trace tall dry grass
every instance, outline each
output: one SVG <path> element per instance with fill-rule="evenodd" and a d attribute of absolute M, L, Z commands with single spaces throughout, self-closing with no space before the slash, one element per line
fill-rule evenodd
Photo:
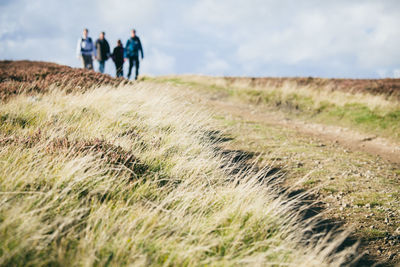
<path fill-rule="evenodd" d="M 301 85 L 294 79 L 288 79 L 278 82 L 272 79 L 259 84 L 253 84 L 252 79 L 238 78 L 233 81 L 223 77 L 211 77 L 196 75 L 175 76 L 183 81 L 192 82 L 222 88 L 227 88 L 231 90 L 251 90 L 254 92 L 274 92 L 280 95 L 283 100 L 287 99 L 291 95 L 296 94 L 302 97 L 312 99 L 315 106 L 317 106 L 322 102 L 326 102 L 334 104 L 338 106 L 343 106 L 347 104 L 363 104 L 373 109 L 382 109 L 395 110 L 400 109 L 400 105 L 398 99 L 395 97 L 389 97 L 383 92 L 380 94 L 374 94 L 368 93 L 368 86 L 372 87 L 375 85 L 366 83 L 364 90 L 353 92 L 351 87 L 347 88 L 347 91 L 334 89 L 336 86 L 333 81 L 328 80 L 322 85 L 312 82 Z M 360 80 L 361 84 L 365 80 Z"/>
<path fill-rule="evenodd" d="M 400 104 L 398 94 L 398 79 L 384 80 L 353 80 L 317 79 L 309 81 L 304 78 L 261 78 L 257 79 L 245 78 L 213 77 L 191 75 L 171 76 L 152 79 L 162 83 L 166 82 L 208 92 L 214 92 L 217 98 L 230 97 L 236 101 L 255 104 L 266 107 L 270 110 L 278 111 L 297 119 L 311 121 L 319 123 L 351 128 L 358 131 L 387 138 L 393 142 L 400 142 Z M 347 82 L 355 87 L 345 87 Z"/>
<path fill-rule="evenodd" d="M 261 174 L 250 170 L 233 174 L 232 169 L 241 167 L 215 149 L 218 143 L 214 135 L 219 126 L 214 124 L 206 110 L 201 110 L 193 103 L 185 102 L 173 88 L 148 83 L 122 87 L 102 87 L 83 93 L 66 94 L 58 90 L 34 98 L 21 95 L 0 106 L 0 265 L 53 265 L 70 266 L 74 265 L 93 266 L 203 265 L 218 266 L 246 265 L 255 266 L 339 266 L 353 254 L 353 248 L 336 251 L 346 235 L 333 236 L 309 232 L 315 222 L 304 220 L 299 216 L 298 199 L 279 194 L 274 186 L 259 179 Z"/>

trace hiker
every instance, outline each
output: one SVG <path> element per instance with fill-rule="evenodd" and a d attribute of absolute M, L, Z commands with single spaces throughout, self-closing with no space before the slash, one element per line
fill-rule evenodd
<path fill-rule="evenodd" d="M 124 55 L 124 48 L 123 48 L 121 40 L 119 40 L 117 41 L 117 45 L 113 50 L 113 52 L 111 56 L 113 61 L 114 61 L 116 69 L 116 77 L 123 77 L 123 73 Z"/>
<path fill-rule="evenodd" d="M 105 32 L 101 32 L 99 36 L 99 39 L 96 40 L 95 46 L 97 53 L 96 57 L 99 63 L 99 71 L 100 73 L 104 73 L 106 59 L 107 61 L 110 56 L 110 47 L 106 39 L 105 38 Z"/>
<path fill-rule="evenodd" d="M 142 60 L 144 56 L 142 47 L 141 42 L 138 36 L 136 36 L 136 32 L 134 28 L 131 31 L 131 37 L 127 42 L 125 48 L 125 60 L 129 58 L 129 69 L 127 77 L 130 78 L 131 72 L 133 65 L 135 65 L 135 79 L 136 81 L 138 76 L 139 70 L 139 50 L 141 53 Z"/>
<path fill-rule="evenodd" d="M 83 68 L 92 70 L 93 68 L 93 60 L 95 56 L 95 47 L 92 40 L 88 35 L 89 30 L 85 28 L 83 31 L 83 35 L 78 41 L 77 50 L 77 54 L 78 58 L 81 58 L 82 62 Z"/>

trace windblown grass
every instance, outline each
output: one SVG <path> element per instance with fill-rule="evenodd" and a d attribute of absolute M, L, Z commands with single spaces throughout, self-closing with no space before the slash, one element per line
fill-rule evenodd
<path fill-rule="evenodd" d="M 399 141 L 400 137 L 400 104 L 398 94 L 399 88 L 395 87 L 387 92 L 383 91 L 375 94 L 370 93 L 369 87 L 377 89 L 374 81 L 364 80 L 352 80 L 353 86 L 358 86 L 354 93 L 351 87 L 335 89 L 334 80 L 330 80 L 300 84 L 295 78 L 286 80 L 272 79 L 258 85 L 254 83 L 252 79 L 240 78 L 232 80 L 223 77 L 185 76 L 157 78 L 159 81 L 205 89 L 209 91 L 219 92 L 243 101 L 264 105 L 297 117 L 323 123 L 355 128 L 369 133 L 381 135 Z M 393 83 L 398 83 L 398 79 L 393 79 Z M 383 85 L 385 80 L 379 80 Z M 343 79 L 342 83 L 347 82 Z"/>
<path fill-rule="evenodd" d="M 249 171 L 232 174 L 231 168 L 237 168 L 228 157 L 216 152 L 217 141 L 209 135 L 217 129 L 206 112 L 183 101 L 173 89 L 149 83 L 145 85 L 110 87 L 102 87 L 83 93 L 66 94 L 57 90 L 35 97 L 21 95 L 0 106 L 0 266 L 21 265 L 86 265 L 114 266 L 129 265 L 209 265 L 214 266 L 227 265 L 322 266 L 326 265 L 339 266 L 351 256 L 352 250 L 335 251 L 346 235 L 322 237 L 321 233 L 309 234 L 314 222 L 302 220 L 295 208 L 298 200 L 280 194 L 266 181 L 260 181 L 260 174 Z"/>

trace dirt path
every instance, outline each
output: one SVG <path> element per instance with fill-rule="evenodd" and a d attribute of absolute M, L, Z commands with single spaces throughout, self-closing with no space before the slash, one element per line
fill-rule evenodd
<path fill-rule="evenodd" d="M 400 177 L 400 146 L 383 138 L 360 133 L 354 130 L 342 127 L 325 125 L 286 118 L 283 112 L 269 110 L 265 107 L 230 99 L 222 94 L 197 91 L 189 89 L 187 95 L 191 102 L 199 104 L 214 112 L 217 118 L 227 127 L 231 127 L 231 131 L 235 137 L 233 144 L 228 144 L 226 148 L 244 151 L 271 153 L 271 159 L 282 160 L 283 167 L 291 174 L 285 177 L 285 185 L 289 185 L 302 179 L 311 170 L 315 171 L 315 176 L 299 187 L 306 189 L 316 186 L 320 188 L 312 198 L 322 205 L 321 212 L 326 220 L 336 223 L 341 222 L 344 229 L 352 229 L 354 240 L 361 240 L 360 253 L 365 261 L 361 266 L 371 266 L 375 263 L 379 266 L 397 266 L 400 262 L 400 221 L 399 212 L 400 201 L 398 197 Z"/>
<path fill-rule="evenodd" d="M 224 100 L 210 98 L 205 103 L 211 107 L 228 112 L 235 116 L 239 116 L 248 120 L 266 123 L 268 124 L 281 126 L 296 130 L 299 134 L 315 137 L 323 141 L 334 142 L 352 151 L 359 151 L 378 156 L 392 163 L 400 164 L 400 145 L 392 142 L 384 138 L 376 136 L 363 134 L 350 129 L 337 126 L 333 126 L 294 120 L 286 118 L 281 114 L 269 111 L 253 105 L 240 103 Z"/>

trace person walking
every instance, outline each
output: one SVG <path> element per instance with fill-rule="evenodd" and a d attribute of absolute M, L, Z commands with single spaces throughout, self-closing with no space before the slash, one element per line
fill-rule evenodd
<path fill-rule="evenodd" d="M 113 50 L 113 52 L 111 56 L 113 61 L 114 61 L 116 69 L 116 77 L 123 77 L 123 73 L 124 55 L 124 48 L 123 48 L 121 40 L 119 40 L 117 41 L 117 45 Z"/>
<path fill-rule="evenodd" d="M 139 71 L 139 52 L 140 50 L 142 60 L 144 58 L 142 46 L 140 39 L 136 34 L 136 33 L 135 29 L 131 29 L 131 37 L 127 42 L 125 48 L 125 60 L 128 59 L 129 61 L 129 69 L 127 77 L 129 79 L 131 75 L 131 71 L 133 67 L 134 65 L 135 67 L 135 80 L 137 80 Z"/>
<path fill-rule="evenodd" d="M 97 53 L 96 57 L 98 62 L 99 62 L 99 72 L 104 73 L 104 70 L 106 62 L 110 56 L 110 46 L 105 38 L 106 34 L 105 32 L 101 32 L 99 37 L 100 38 L 96 40 L 96 49 Z"/>
<path fill-rule="evenodd" d="M 93 60 L 95 56 L 95 47 L 92 40 L 88 35 L 89 30 L 85 28 L 83 31 L 83 35 L 78 41 L 77 50 L 77 54 L 78 58 L 81 58 L 82 62 L 83 68 L 92 70 L 93 68 Z"/>

